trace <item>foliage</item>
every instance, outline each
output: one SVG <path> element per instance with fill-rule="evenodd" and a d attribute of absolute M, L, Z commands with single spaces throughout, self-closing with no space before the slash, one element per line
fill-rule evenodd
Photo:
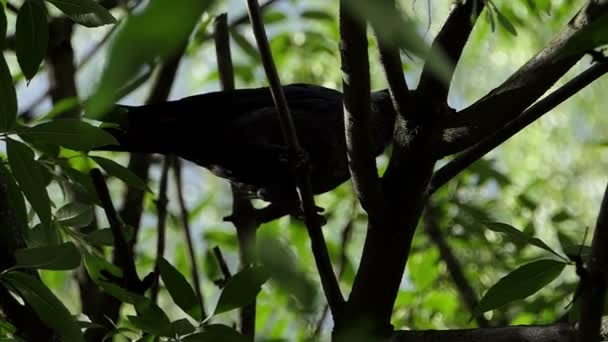
<path fill-rule="evenodd" d="M 257 329 L 264 339 L 300 340 L 312 336 L 317 323 L 326 335 L 327 323 L 319 318 L 323 304 L 305 229 L 295 219 L 285 218 L 262 226 L 258 243 L 261 264 L 244 268 L 216 286 L 220 273 L 211 247 L 218 246 L 226 253 L 229 267 L 235 270 L 239 244 L 230 225 L 221 221 L 230 208 L 225 184 L 191 165 L 186 166 L 188 220 L 193 228 L 197 249 L 195 257 L 205 276 L 201 287 L 204 298 L 200 302 L 193 281 L 186 276 L 189 267 L 176 196 L 170 191 L 168 249 L 157 270 L 163 285 L 158 304 L 121 283 L 126 271 L 113 264 L 109 256 L 116 243 L 89 173 L 95 167 L 105 170 L 115 203 L 121 203 L 119 190 L 130 187 L 144 191 L 147 201 L 142 227 L 122 227 L 127 241 L 137 236 L 137 271 L 153 270 L 155 229 L 150 227 L 158 215 L 156 177 L 146 182 L 125 166 L 121 155 L 96 153 L 96 148 L 117 142 L 91 120 L 59 118 L 29 122 L 18 118 L 17 93 L 24 88 L 13 79 L 20 71 L 29 83 L 43 76 L 49 36 L 47 22 L 58 10 L 81 26 L 120 25 L 107 49 L 108 61 L 87 101 L 81 101 L 92 119 L 128 93 L 135 79 L 145 84 L 153 68 L 189 44 L 177 82 L 180 95 L 217 87 L 218 75 L 212 53 L 214 47 L 203 39 L 209 34 L 212 19 L 224 2 L 188 1 L 180 5 L 155 0 L 131 13 L 107 10 L 94 0 L 25 0 L 15 15 L 0 4 L 0 48 L 7 44 L 7 30 L 16 40 L 14 59 L 7 51 L 0 58 L 0 136 L 6 147 L 0 173 L 8 177 L 8 188 L 17 218 L 25 227 L 27 245 L 14 251 L 14 265 L 0 272 L 0 283 L 28 305 L 66 341 L 84 341 L 77 310 L 76 280 L 71 274 L 84 270 L 100 288 L 130 306 L 106 337 L 121 336 L 138 341 L 152 336 L 174 341 L 243 341 L 247 339 L 232 327 L 238 309 L 257 300 Z M 495 321 L 522 324 L 551 322 L 565 313 L 564 307 L 573 299 L 577 280 L 572 256 L 585 251 L 584 228 L 593 224 L 605 176 L 605 149 L 596 143 L 606 140 L 607 120 L 593 111 L 606 106 L 605 79 L 555 113 L 477 163 L 436 194 L 429 206 L 435 208 L 435 218 L 476 294 L 485 294 L 471 313 L 448 274 L 438 247 L 423 231 L 416 236 L 393 316 L 394 327 L 414 329 L 474 326 L 472 318 L 491 312 Z M 458 109 L 488 91 L 534 53 L 549 35 L 535 26 L 558 27 L 581 3 L 576 1 L 493 1 L 485 8 L 485 21 L 477 24 L 455 76 L 451 101 Z M 264 13 L 273 53 L 284 83 L 305 82 L 337 87 L 340 83 L 337 10 L 334 3 L 319 1 L 282 3 Z M 354 280 L 367 219 L 348 183 L 321 197 L 318 204 L 325 208 L 328 224 L 323 230 L 343 288 L 350 289 Z M 363 1 L 350 1 L 356 10 L 374 10 L 373 20 L 388 25 L 381 31 L 413 56 L 404 60 L 407 81 L 414 84 L 421 65 L 418 58 L 429 55 L 427 38 L 434 35 L 449 6 L 419 3 L 401 6 L 402 13 L 388 13 Z M 231 27 L 237 86 L 265 85 L 258 52 L 247 25 Z M 607 44 L 605 19 L 574 40 L 571 54 Z M 15 337 L 15 327 L 0 315 L 0 337 Z M 450 68 L 439 54 L 431 64 L 442 75 Z M 385 85 L 377 65 L 372 66 L 373 85 Z M 199 303 L 217 302 L 210 315 Z M 92 31 L 78 30 L 78 40 L 89 39 Z M 370 53 L 375 57 L 375 41 L 370 38 Z M 380 169 L 385 170 L 386 158 L 379 159 Z M 428 12 L 428 31 L 422 30 Z"/>

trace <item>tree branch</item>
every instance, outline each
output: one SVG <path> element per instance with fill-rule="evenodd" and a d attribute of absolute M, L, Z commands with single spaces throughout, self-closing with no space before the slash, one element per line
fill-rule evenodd
<path fill-rule="evenodd" d="M 608 249 L 605 247 L 608 246 L 608 187 L 607 185 L 601 205 L 597 221 L 591 248 L 591 253 L 588 264 L 588 268 L 581 279 L 582 294 L 580 299 L 581 301 L 581 311 L 580 324 L 578 332 L 578 341 L 593 342 L 600 341 L 600 335 L 608 282 Z"/>
<path fill-rule="evenodd" d="M 256 220 L 255 209 L 246 195 L 245 191 L 240 188 L 237 184 L 231 183 L 232 196 L 233 200 L 231 220 L 235 227 L 239 244 L 240 270 L 244 269 L 255 262 L 256 232 L 259 225 L 258 221 Z M 230 47 L 230 43 L 229 30 L 227 22 L 227 14 L 224 13 L 216 18 L 214 25 L 214 32 L 216 52 L 221 85 L 223 90 L 234 90 L 234 72 Z M 251 340 L 255 340 L 256 307 L 258 301 L 254 300 L 240 309 L 240 321 L 241 333 Z"/>
<path fill-rule="evenodd" d="M 352 14 L 348 4 L 341 0 L 340 5 L 340 47 L 343 75 L 343 92 L 344 120 L 348 161 L 353 185 L 363 208 L 368 213 L 371 221 L 376 222 L 384 217 L 383 197 L 374 154 L 371 148 L 369 132 L 370 122 L 370 86 L 369 63 L 367 47 L 366 22 Z"/>
<path fill-rule="evenodd" d="M 249 15 L 271 91 L 274 103 L 278 113 L 282 131 L 288 148 L 290 165 L 298 186 L 299 194 L 305 215 L 305 221 L 310 238 L 313 252 L 324 292 L 334 317 L 338 315 L 344 302 L 336 277 L 334 273 L 323 235 L 319 218 L 317 214 L 310 180 L 308 167 L 296 167 L 297 158 L 305 155 L 298 141 L 294 125 L 280 81 L 268 42 L 259 7 L 257 0 L 247 0 Z"/>
<path fill-rule="evenodd" d="M 195 249 L 192 237 L 190 225 L 189 226 L 188 210 L 184 199 L 183 190 L 183 184 L 181 174 L 181 163 L 180 159 L 176 158 L 173 165 L 175 184 L 176 182 L 177 193 L 177 197 L 180 209 L 180 216 L 187 244 L 189 258 L 191 271 L 191 275 L 194 289 L 197 296 L 203 317 L 207 316 L 205 307 L 204 298 L 201 288 L 200 274 L 199 275 Z"/>
<path fill-rule="evenodd" d="M 427 193 L 430 195 L 473 163 L 539 118 L 556 107 L 563 102 L 603 75 L 608 72 L 608 63 L 604 62 L 600 62 L 595 64 L 559 88 L 524 111 L 515 119 L 502 128 L 494 132 L 460 154 L 450 162 L 437 171 L 436 171 L 431 180 Z"/>
<path fill-rule="evenodd" d="M 495 342 L 571 342 L 573 337 L 573 328 L 565 323 L 541 326 L 517 326 L 494 328 L 471 329 L 457 330 L 438 330 L 416 331 L 399 331 L 394 334 L 392 341 L 401 342 L 411 341 L 422 342 L 486 342 L 490 341 Z"/>
<path fill-rule="evenodd" d="M 413 106 L 414 104 L 407 85 L 403 71 L 399 48 L 382 39 L 377 27 L 373 27 L 378 43 L 380 56 L 380 60 L 384 69 L 384 73 L 388 83 L 390 93 L 396 112 L 405 118 L 406 113 L 413 117 L 414 111 L 407 112 L 408 106 Z M 392 8 L 396 10 L 394 0 L 385 0 L 387 8 Z"/>
<path fill-rule="evenodd" d="M 434 41 L 431 47 L 431 51 L 442 51 L 445 55 L 452 68 L 451 73 L 446 75 L 446 79 L 452 81 L 453 73 L 460 58 L 465 45 L 476 22 L 485 5 L 485 1 L 471 0 L 453 2 L 453 7 L 447 19 Z M 422 72 L 420 81 L 417 90 L 426 98 L 438 106 L 446 106 L 449 88 L 449 84 L 447 84 L 436 76 L 434 71 L 426 64 Z"/>
<path fill-rule="evenodd" d="M 442 156 L 456 153 L 469 147 L 517 117 L 522 111 L 533 103 L 544 93 L 585 54 L 581 52 L 569 55 L 565 54 L 573 37 L 593 23 L 600 17 L 608 12 L 608 3 L 594 0 L 590 0 L 558 35 L 541 51 L 504 82 L 481 99 L 469 107 L 450 117 L 446 118 L 442 124 L 444 128 L 443 136 L 444 144 L 440 152 Z"/>
<path fill-rule="evenodd" d="M 156 255 L 154 271 L 156 275 L 155 280 L 151 288 L 151 300 L 156 303 L 160 287 L 160 283 L 158 277 L 160 270 L 160 263 L 164 256 L 166 241 L 166 228 L 167 206 L 168 200 L 167 196 L 168 178 L 169 168 L 174 164 L 175 156 L 169 155 L 164 158 L 159 185 L 159 193 L 156 201 L 157 213 L 157 238 Z"/>

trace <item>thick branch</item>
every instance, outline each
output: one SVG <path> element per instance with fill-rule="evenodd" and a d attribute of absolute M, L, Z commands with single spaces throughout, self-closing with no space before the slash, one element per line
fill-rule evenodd
<path fill-rule="evenodd" d="M 591 255 L 589 259 L 587 271 L 581 281 L 582 290 L 581 303 L 581 311 L 580 324 L 578 334 L 578 341 L 593 342 L 600 341 L 600 332 L 606 296 L 608 280 L 608 238 L 608 185 L 604 194 L 598 217 L 592 243 Z"/>
<path fill-rule="evenodd" d="M 296 158 L 306 155 L 298 141 L 294 125 L 280 81 L 268 42 L 258 2 L 254 0 L 247 0 L 249 15 L 271 91 L 274 103 L 278 113 L 282 131 L 289 153 L 289 158 L 292 171 L 296 177 L 300 198 L 305 214 L 305 221 L 311 241 L 311 245 L 321 280 L 322 286 L 332 312 L 336 318 L 344 300 L 333 270 L 323 235 L 319 218 L 317 214 L 310 180 L 308 167 L 296 167 Z"/>
<path fill-rule="evenodd" d="M 573 330 L 568 324 L 561 323 L 559 324 L 540 326 L 516 326 L 496 328 L 469 329 L 463 330 L 446 330 L 442 331 L 438 330 L 416 331 L 400 331 L 395 333 L 392 341 L 438 342 L 486 342 L 490 341 L 495 342 L 572 342 Z"/>
<path fill-rule="evenodd" d="M 340 7 L 340 32 L 341 36 L 340 45 L 343 76 L 344 100 L 344 118 L 347 150 L 350 172 L 354 187 L 362 206 L 367 212 L 371 220 L 375 221 L 383 218 L 383 197 L 375 161 L 375 156 L 371 148 L 369 132 L 370 100 L 370 85 L 369 64 L 367 46 L 366 23 L 350 13 L 349 5 L 341 0 Z"/>
<path fill-rule="evenodd" d="M 595 21 L 599 17 L 608 13 L 608 3 L 590 0 L 558 35 L 541 51 L 498 87 L 469 107 L 445 120 L 443 138 L 446 143 L 440 153 L 446 155 L 462 151 L 512 120 L 541 96 L 583 56 L 583 52 L 567 55 L 565 50 L 570 48 L 569 44 L 572 38 Z"/>
<path fill-rule="evenodd" d="M 513 136 L 546 113 L 553 109 L 566 100 L 603 75 L 608 72 L 608 63 L 602 62 L 594 65 L 574 78 L 521 113 L 522 114 L 502 128 L 494 132 L 460 154 L 449 163 L 441 168 L 434 174 L 427 192 L 430 195 L 474 162 Z"/>
<path fill-rule="evenodd" d="M 485 1 L 471 0 L 463 1 L 455 1 L 451 12 L 434 41 L 431 48 L 432 51 L 442 51 L 445 55 L 452 68 L 450 75 L 445 75 L 447 80 L 452 80 L 454 70 L 461 56 L 463 49 L 478 18 L 485 5 Z M 449 84 L 446 84 L 444 80 L 439 79 L 427 63 L 422 71 L 421 78 L 417 90 L 421 93 L 423 97 L 430 99 L 433 103 L 440 105 L 446 104 L 449 90 Z"/>

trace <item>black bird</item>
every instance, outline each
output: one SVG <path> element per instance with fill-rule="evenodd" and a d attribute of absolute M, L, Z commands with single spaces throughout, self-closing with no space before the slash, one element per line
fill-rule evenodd
<path fill-rule="evenodd" d="M 101 120 L 118 125 L 106 128 L 119 142 L 119 146 L 107 146 L 106 150 L 150 153 L 173 154 L 191 161 L 208 169 L 215 174 L 241 185 L 252 198 L 259 198 L 283 208 L 283 213 L 294 213 L 295 189 L 289 167 L 286 148 L 269 88 L 261 88 L 214 92 L 188 97 L 178 100 L 140 106 L 127 106 L 119 105 Z M 308 84 L 291 84 L 283 87 L 300 143 L 308 156 L 313 193 L 320 194 L 331 190 L 350 178 L 345 144 L 342 94 L 336 90 Z M 376 155 L 381 154 L 392 139 L 395 115 L 388 92 L 384 90 L 372 93 L 372 106 L 369 131 L 372 149 Z"/>

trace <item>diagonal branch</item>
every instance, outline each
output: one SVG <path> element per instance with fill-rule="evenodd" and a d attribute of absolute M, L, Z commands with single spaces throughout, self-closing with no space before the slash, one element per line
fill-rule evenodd
<path fill-rule="evenodd" d="M 431 50 L 438 51 L 443 51 L 452 69 L 450 74 L 446 75 L 447 80 L 451 80 L 456 66 L 460 58 L 465 45 L 476 22 L 485 5 L 485 1 L 472 0 L 453 2 L 453 7 L 449 16 L 432 44 Z M 431 99 L 433 103 L 443 105 L 447 103 L 449 84 L 438 78 L 433 70 L 425 64 L 417 90 L 425 97 Z"/>
<path fill-rule="evenodd" d="M 502 128 L 494 132 L 460 154 L 449 163 L 437 171 L 433 176 L 427 192 L 430 195 L 473 163 L 539 118 L 559 105 L 600 77 L 608 72 L 608 63 L 601 62 L 594 65 L 571 80 L 524 111 L 515 119 Z"/>
<path fill-rule="evenodd" d="M 383 217 L 383 197 L 375 161 L 375 155 L 371 148 L 369 132 L 370 100 L 370 86 L 369 63 L 367 47 L 366 22 L 353 15 L 345 2 L 341 0 L 340 7 L 340 45 L 343 75 L 344 107 L 344 117 L 347 151 L 350 172 L 354 187 L 362 206 L 370 216 L 370 220 L 375 222 Z"/>
<path fill-rule="evenodd" d="M 580 10 L 562 31 L 542 50 L 517 71 L 502 84 L 472 105 L 444 121 L 444 145 L 440 152 L 443 156 L 456 153 L 469 147 L 515 118 L 526 108 L 537 100 L 583 56 L 583 52 L 568 54 L 570 43 L 581 31 L 587 28 L 599 18 L 608 13 L 608 1 L 589 0 L 587 4 Z"/>
<path fill-rule="evenodd" d="M 270 49 L 257 0 L 247 0 L 249 15 L 271 91 L 275 106 L 279 115 L 279 119 L 284 138 L 287 144 L 291 169 L 296 178 L 301 202 L 303 206 L 305 217 L 305 222 L 311 241 L 311 246 L 320 277 L 322 286 L 330 308 L 336 318 L 344 302 L 331 262 L 316 210 L 310 179 L 308 167 L 296 167 L 296 158 L 304 154 L 297 137 L 294 125 L 285 96 L 282 89 L 279 76 Z"/>
<path fill-rule="evenodd" d="M 438 226 L 437 217 L 433 203 L 429 201 L 424 212 L 424 225 L 426 233 L 436 246 L 439 251 L 441 258 L 445 263 L 449 274 L 461 297 L 468 309 L 472 312 L 479 302 L 476 294 L 470 283 L 465 276 L 462 265 L 453 252 L 452 249 Z M 482 314 L 475 317 L 479 327 L 486 328 L 490 326 L 488 321 Z"/>
<path fill-rule="evenodd" d="M 389 87 L 390 94 L 397 113 L 405 117 L 407 111 L 408 105 L 412 106 L 413 102 L 405 78 L 403 71 L 399 48 L 382 39 L 379 31 L 377 27 L 374 27 L 374 32 L 379 45 L 380 59 L 384 69 L 385 74 Z M 395 0 L 384 0 L 387 7 L 395 9 Z M 416 111 L 410 111 L 407 115 L 415 115 Z"/>

